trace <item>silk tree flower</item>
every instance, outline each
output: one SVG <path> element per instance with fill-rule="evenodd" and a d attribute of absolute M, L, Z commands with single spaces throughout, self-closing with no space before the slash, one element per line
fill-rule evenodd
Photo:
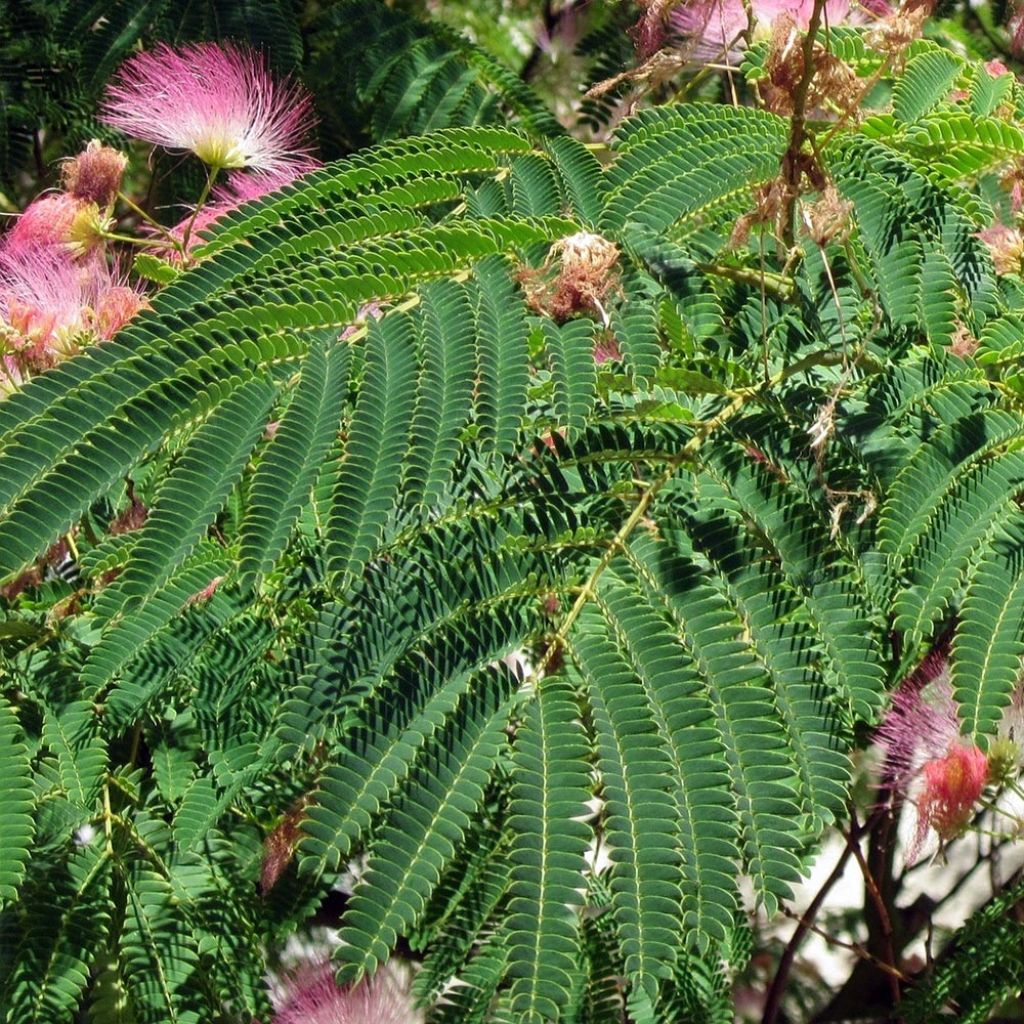
<path fill-rule="evenodd" d="M 724 58 L 737 52 L 743 36 L 751 26 L 755 37 L 766 37 L 778 17 L 788 16 L 797 28 L 803 30 L 808 27 L 814 9 L 814 0 L 750 0 L 749 13 L 745 0 L 691 0 L 672 11 L 669 17 L 669 25 L 673 32 L 693 39 L 695 59 L 706 61 Z M 863 0 L 859 3 L 842 0 L 826 0 L 822 25 L 835 26 L 849 21 L 860 22 L 889 13 L 889 4 L 884 0 Z"/>
<path fill-rule="evenodd" d="M 0 252 L 0 338 L 7 353 L 15 358 L 20 372 L 33 372 L 51 367 L 89 342 L 108 340 L 145 306 L 146 300 L 140 291 L 129 286 L 124 278 L 112 272 L 104 260 L 96 258 L 80 264 L 62 247 L 38 246 Z"/>
<path fill-rule="evenodd" d="M 921 685 L 904 685 L 895 695 L 876 737 L 886 752 L 885 784 L 917 807 L 917 822 L 915 835 L 907 854 L 908 863 L 914 863 L 930 829 L 943 841 L 948 841 L 958 836 L 969 822 L 990 775 L 988 756 L 977 747 L 964 741 L 960 734 L 958 716 L 947 667 L 933 679 Z"/>
<path fill-rule="evenodd" d="M 277 1008 L 272 1024 L 423 1024 L 423 1014 L 415 1008 L 409 991 L 407 971 L 401 971 L 392 964 L 385 965 L 374 978 L 351 986 L 339 986 L 334 980 L 334 969 L 329 961 L 324 960 L 304 965 L 285 978 L 281 994 L 274 1000 Z"/>
<path fill-rule="evenodd" d="M 283 172 L 309 156 L 308 134 L 313 124 L 311 97 L 301 86 L 287 79 L 279 80 L 272 77 L 263 54 L 232 44 L 199 43 L 173 48 L 165 44 L 137 54 L 124 63 L 108 88 L 101 110 L 101 120 L 127 134 L 171 149 L 190 150 L 214 170 L 248 168 L 270 174 Z"/>
<path fill-rule="evenodd" d="M 38 247 L 64 244 L 71 241 L 76 222 L 87 208 L 87 204 L 69 195 L 62 193 L 50 193 L 37 198 L 17 217 L 2 241 L 4 251 L 10 253 L 30 250 Z"/>
<path fill-rule="evenodd" d="M 40 245 L 33 248 L 23 247 L 5 249 L 0 255 L 0 320 L 8 349 L 18 354 L 25 367 L 37 369 L 52 365 L 56 353 L 65 351 L 76 344 L 75 339 L 87 330 L 87 300 L 82 268 L 74 263 L 69 253 L 58 247 Z"/>

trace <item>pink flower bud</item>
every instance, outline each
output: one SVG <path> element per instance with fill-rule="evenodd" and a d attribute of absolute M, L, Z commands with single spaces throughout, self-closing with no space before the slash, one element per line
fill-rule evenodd
<path fill-rule="evenodd" d="M 65 191 L 74 198 L 106 209 L 116 198 L 127 162 L 127 157 L 115 149 L 103 145 L 97 140 L 92 140 L 81 154 L 65 163 L 62 172 L 62 178 Z"/>

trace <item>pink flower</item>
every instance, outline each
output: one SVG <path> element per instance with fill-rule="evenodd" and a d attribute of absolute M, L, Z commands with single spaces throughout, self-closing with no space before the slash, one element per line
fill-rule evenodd
<path fill-rule="evenodd" d="M 955 838 L 967 823 L 988 779 L 988 758 L 979 748 L 964 743 L 960 736 L 957 706 L 953 697 L 947 666 L 943 664 L 940 671 L 925 679 L 917 672 L 896 693 L 876 736 L 886 753 L 884 783 L 917 806 L 917 831 L 907 854 L 908 863 L 915 862 L 930 827 L 944 841 Z"/>
<path fill-rule="evenodd" d="M 996 223 L 977 233 L 976 237 L 986 246 L 998 274 L 1014 274 L 1020 272 L 1022 259 L 1024 259 L 1024 237 L 1019 230 L 1001 223 Z"/>
<path fill-rule="evenodd" d="M 189 149 L 214 169 L 252 168 L 268 173 L 281 172 L 308 156 L 307 135 L 313 124 L 312 104 L 308 93 L 295 82 L 273 79 L 263 54 L 231 44 L 198 43 L 175 48 L 160 43 L 152 51 L 140 52 L 126 61 L 107 90 L 101 116 L 106 123 L 130 135 L 173 149 Z"/>
<path fill-rule="evenodd" d="M 70 241 L 75 220 L 86 206 L 82 201 L 64 193 L 51 193 L 40 197 L 33 201 L 14 222 L 13 226 L 3 238 L 4 251 L 24 250 L 42 246 L 65 244 Z"/>
<path fill-rule="evenodd" d="M 92 314 L 92 328 L 100 340 L 109 340 L 125 326 L 140 311 L 148 306 L 147 298 L 138 290 L 125 284 L 112 283 L 98 289 L 93 303 Z"/>
<path fill-rule="evenodd" d="M 815 0 L 750 0 L 750 17 L 743 0 L 691 0 L 670 13 L 669 22 L 674 32 L 693 38 L 696 44 L 694 54 L 697 59 L 707 61 L 719 60 L 736 51 L 748 27 L 752 27 L 755 34 L 765 35 L 779 16 L 789 16 L 800 30 L 808 28 Z M 858 21 L 888 13 L 889 5 L 886 0 L 864 0 L 860 3 L 851 3 L 847 0 L 826 0 L 822 25 L 833 26 L 851 20 Z"/>
<path fill-rule="evenodd" d="M 49 246 L 6 249 L 0 255 L 0 324 L 6 327 L 9 347 L 19 353 L 27 366 L 42 368 L 53 363 L 56 354 L 66 352 L 76 344 L 75 338 L 87 330 L 86 308 L 88 304 L 83 269 L 76 265 L 65 249 Z"/>
<path fill-rule="evenodd" d="M 272 1024 L 421 1024 L 423 1017 L 414 1007 L 407 988 L 398 972 L 386 966 L 372 979 L 353 986 L 340 986 L 335 982 L 333 966 L 327 960 L 306 965 L 286 978 L 282 998 L 277 1001 L 277 1010 Z"/>
<path fill-rule="evenodd" d="M 917 844 L 919 845 L 928 826 L 932 827 L 943 841 L 955 838 L 969 821 L 974 805 L 983 791 L 988 775 L 988 757 L 977 747 L 953 743 L 944 757 L 931 760 L 923 767 L 923 787 L 918 806 L 919 816 Z"/>
<path fill-rule="evenodd" d="M 128 286 L 123 278 L 114 276 L 103 259 L 94 259 L 78 264 L 63 247 L 39 246 L 0 252 L 0 337 L 17 356 L 22 370 L 39 370 L 52 366 L 62 358 L 75 353 L 85 342 L 109 339 L 146 304 L 145 297 L 137 290 Z"/>

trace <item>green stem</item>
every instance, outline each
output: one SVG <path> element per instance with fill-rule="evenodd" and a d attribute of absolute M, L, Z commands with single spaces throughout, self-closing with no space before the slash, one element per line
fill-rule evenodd
<path fill-rule="evenodd" d="M 188 243 L 196 218 L 208 199 L 220 170 L 218 166 L 214 166 L 208 171 L 207 179 L 192 215 L 185 229 L 181 243 L 183 253 L 187 252 Z"/>

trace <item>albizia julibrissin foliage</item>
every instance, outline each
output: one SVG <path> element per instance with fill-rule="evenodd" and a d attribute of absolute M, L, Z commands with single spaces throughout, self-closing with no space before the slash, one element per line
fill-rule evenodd
<path fill-rule="evenodd" d="M 169 228 L 117 192 L 124 149 L 79 154 L 60 195 L 8 233 L 0 275 L 5 396 L 0 403 L 0 667 L 0 1008 L 9 1023 L 272 1021 L 266 974 L 290 936 L 314 923 L 336 926 L 332 981 L 321 970 L 275 1010 L 329 1021 L 388 984 L 371 980 L 396 951 L 417 961 L 412 997 L 430 1022 L 685 1022 L 733 1020 L 732 986 L 756 942 L 746 896 L 763 916 L 805 910 L 792 895 L 834 828 L 870 849 L 865 871 L 892 871 L 896 816 L 911 803 L 929 854 L 972 829 L 1011 840 L 1024 611 L 1024 394 L 1019 226 L 1024 165 L 1024 88 L 983 39 L 1012 40 L 994 23 L 979 37 L 921 5 L 809 7 L 741 30 L 724 72 L 699 62 L 705 29 L 665 3 L 628 11 L 648 52 L 599 94 L 614 128 L 592 143 L 579 142 L 510 71 L 467 42 L 368 0 L 347 0 L 314 19 L 310 81 L 333 83 L 385 142 L 318 169 L 309 163 L 304 96 L 243 47 L 157 47 L 116 70 L 102 116 L 143 140 L 190 153 L 206 184 Z M 1021 976 L 1019 887 L 1008 885 L 925 970 L 903 956 L 914 933 L 867 931 L 860 1009 L 910 1020 L 984 1019 Z M 795 944 L 753 995 L 769 1024 L 788 997 Z M 136 296 L 131 315 L 101 330 L 94 280 Z M 854 770 L 883 722 L 867 808 L 850 803 Z M 130 280 L 124 233 L 135 227 L 142 245 Z M 627 21 L 603 23 L 581 52 L 600 47 Z"/>

